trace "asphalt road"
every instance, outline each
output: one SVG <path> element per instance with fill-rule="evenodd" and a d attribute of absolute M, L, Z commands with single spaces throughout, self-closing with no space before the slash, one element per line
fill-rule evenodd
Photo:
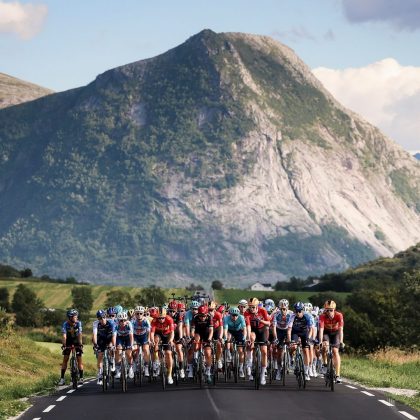
<path fill-rule="evenodd" d="M 367 391 L 363 388 L 343 383 L 336 386 L 335 393 L 328 390 L 321 379 L 312 379 L 305 390 L 298 390 L 294 376 L 289 376 L 285 387 L 277 383 L 254 390 L 249 382 L 217 384 L 216 388 L 200 388 L 192 383 L 183 383 L 178 386 L 172 385 L 163 391 L 159 382 L 148 384 L 141 388 L 136 388 L 131 382 L 127 393 L 123 394 L 118 387 L 105 393 L 94 381 L 88 382 L 73 392 L 70 388 L 62 389 L 52 396 L 35 398 L 33 406 L 22 415 L 19 419 L 58 419 L 69 420 L 118 418 L 125 419 L 135 419 L 150 416 L 157 420 L 196 419 L 200 420 L 215 419 L 261 419 L 265 420 L 285 418 L 298 419 L 359 420 L 415 419 L 420 417 L 418 412 L 391 400 L 377 392 Z"/>

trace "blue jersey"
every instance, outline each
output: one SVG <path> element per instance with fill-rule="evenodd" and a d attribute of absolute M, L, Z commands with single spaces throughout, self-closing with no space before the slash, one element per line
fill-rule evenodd
<path fill-rule="evenodd" d="M 114 335 L 116 327 L 115 328 L 115 323 L 111 320 L 107 320 L 105 324 L 103 324 L 99 321 L 95 321 L 93 324 L 93 333 L 96 333 L 98 338 L 106 338 L 111 336 Z"/>
<path fill-rule="evenodd" d="M 291 314 L 289 322 L 288 327 L 292 329 L 292 333 L 300 334 L 304 334 L 314 325 L 313 316 L 307 313 L 304 313 L 302 317 L 302 318 L 297 317 L 296 314 Z"/>
<path fill-rule="evenodd" d="M 190 310 L 188 310 L 185 314 L 183 320 L 184 324 L 186 325 L 190 325 L 192 322 L 193 318 L 195 314 Z"/>
<path fill-rule="evenodd" d="M 223 326 L 229 330 L 227 331 L 241 331 L 245 328 L 246 324 L 245 319 L 243 315 L 239 315 L 234 321 L 230 315 L 226 315 L 223 320 Z"/>
<path fill-rule="evenodd" d="M 71 339 L 70 338 L 74 339 L 79 336 L 82 332 L 82 325 L 81 321 L 77 321 L 73 324 L 72 325 L 69 321 L 65 321 L 62 326 L 62 333 L 67 335 L 67 339 Z"/>
<path fill-rule="evenodd" d="M 280 310 L 275 316 L 273 320 L 273 325 L 278 329 L 283 330 L 287 330 L 291 315 L 293 315 L 291 313 L 287 313 L 283 314 Z"/>
<path fill-rule="evenodd" d="M 149 322 L 147 318 L 143 318 L 141 321 L 137 319 L 135 319 L 132 323 L 134 335 L 143 335 L 149 332 L 151 327 Z"/>
<path fill-rule="evenodd" d="M 117 337 L 128 337 L 130 333 L 133 334 L 133 327 L 130 321 L 126 321 L 124 324 L 118 323 L 115 333 L 116 333 Z"/>

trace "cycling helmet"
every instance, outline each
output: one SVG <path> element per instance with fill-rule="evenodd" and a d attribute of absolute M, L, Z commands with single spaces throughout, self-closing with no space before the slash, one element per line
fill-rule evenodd
<path fill-rule="evenodd" d="M 192 301 L 190 305 L 190 309 L 198 309 L 200 307 L 200 303 L 197 301 Z"/>
<path fill-rule="evenodd" d="M 309 307 L 307 303 L 304 303 L 304 312 L 307 313 L 311 313 L 310 307 Z"/>
<path fill-rule="evenodd" d="M 327 300 L 324 305 L 324 309 L 336 309 L 336 305 L 335 301 L 331 300 Z"/>
<path fill-rule="evenodd" d="M 238 315 L 239 317 L 240 313 L 240 312 L 238 308 L 236 307 L 231 307 L 229 310 L 229 314 L 232 315 Z"/>
<path fill-rule="evenodd" d="M 142 306 L 136 306 L 134 309 L 135 313 L 141 312 L 142 313 L 146 312 L 145 311 L 145 308 Z"/>
<path fill-rule="evenodd" d="M 179 310 L 184 310 L 185 312 L 186 306 L 184 302 L 179 302 L 177 306 L 178 311 Z"/>
<path fill-rule="evenodd" d="M 116 311 L 114 307 L 109 307 L 106 312 L 107 312 L 108 317 L 109 316 L 114 315 L 116 315 Z"/>
<path fill-rule="evenodd" d="M 121 305 L 116 305 L 115 308 L 116 314 L 118 314 L 123 311 L 123 309 Z"/>
<path fill-rule="evenodd" d="M 288 308 L 289 306 L 289 301 L 286 299 L 281 299 L 278 303 L 279 308 Z"/>
<path fill-rule="evenodd" d="M 174 301 L 169 302 L 168 309 L 172 310 L 176 310 L 175 311 L 178 309 L 178 305 L 177 301 L 173 300 Z"/>
<path fill-rule="evenodd" d="M 274 301 L 271 299 L 266 299 L 264 303 L 265 306 L 273 306 L 274 308 L 275 304 Z"/>
<path fill-rule="evenodd" d="M 149 310 L 149 315 L 153 318 L 157 318 L 159 315 L 159 309 L 156 307 L 151 307 Z"/>
<path fill-rule="evenodd" d="M 134 309 L 130 309 L 127 311 L 128 317 L 130 320 L 134 315 L 134 311 L 135 313 Z"/>
<path fill-rule="evenodd" d="M 241 299 L 238 303 L 238 305 L 245 306 L 249 305 L 248 304 L 247 300 L 243 299 Z"/>
<path fill-rule="evenodd" d="M 98 310 L 96 314 L 96 317 L 99 318 L 105 318 L 106 316 L 106 312 L 103 310 Z"/>
<path fill-rule="evenodd" d="M 157 317 L 158 317 L 162 318 L 167 316 L 167 308 L 163 306 L 159 309 L 158 308 L 158 313 Z"/>
<path fill-rule="evenodd" d="M 204 315 L 208 314 L 208 311 L 209 309 L 207 305 L 201 305 L 198 309 L 198 313 L 199 315 L 203 315 L 204 313 Z"/>
<path fill-rule="evenodd" d="M 217 312 L 220 312 L 218 313 L 223 314 L 225 312 L 226 308 L 224 305 L 219 305 L 218 309 L 217 307 Z"/>
<path fill-rule="evenodd" d="M 310 309 L 311 312 L 313 308 L 313 307 L 312 303 L 308 302 L 304 304 Z"/>
<path fill-rule="evenodd" d="M 125 322 L 128 318 L 127 312 L 123 311 L 122 311 L 118 313 L 117 316 L 118 321 L 124 320 Z"/>
<path fill-rule="evenodd" d="M 216 309 L 217 305 L 215 301 L 210 301 L 208 306 L 210 310 L 211 309 L 212 311 L 212 309 Z"/>
<path fill-rule="evenodd" d="M 67 311 L 67 317 L 70 318 L 74 316 L 78 316 L 78 311 L 74 309 L 71 309 Z"/>
<path fill-rule="evenodd" d="M 251 306 L 258 306 L 260 302 L 259 301 L 255 296 L 254 298 L 250 298 L 248 302 L 248 305 Z"/>
<path fill-rule="evenodd" d="M 296 311 L 303 311 L 304 309 L 304 304 L 302 302 L 298 302 L 293 305 L 295 306 L 293 306 Z"/>
<path fill-rule="evenodd" d="M 319 308 L 318 306 L 314 306 L 312 311 L 312 315 L 314 316 L 318 316 L 319 314 Z"/>

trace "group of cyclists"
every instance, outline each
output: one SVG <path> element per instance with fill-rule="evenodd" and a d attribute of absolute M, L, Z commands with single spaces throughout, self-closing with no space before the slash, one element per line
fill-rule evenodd
<path fill-rule="evenodd" d="M 97 384 L 102 385 L 103 356 L 106 350 L 112 353 L 111 372 L 117 380 L 121 374 L 120 362 L 123 351 L 128 365 L 128 378 L 134 378 L 138 357 L 142 354 L 144 377 L 158 376 L 161 368 L 158 353 L 159 346 L 163 347 L 168 385 L 173 384 L 174 352 L 176 352 L 177 367 L 180 379 L 193 378 L 193 359 L 202 348 L 206 378 L 210 383 L 212 363 L 220 371 L 223 367 L 224 358 L 231 359 L 231 346 L 234 342 L 239 356 L 239 378 L 253 380 L 254 347 L 258 345 L 261 352 L 260 384 L 265 385 L 269 350 L 273 357 L 275 379 L 281 381 L 282 375 L 283 351 L 290 352 L 291 364 L 298 345 L 303 355 L 305 380 L 318 376 L 317 366 L 321 366 L 321 375 L 326 373 L 328 347 L 331 346 L 336 374 L 336 383 L 340 383 L 340 358 L 339 349 L 344 347 L 343 336 L 343 315 L 336 310 L 336 302 L 327 299 L 322 309 L 309 303 L 297 302 L 290 309 L 288 300 L 282 298 L 277 304 L 270 298 L 261 303 L 257 298 L 241 299 L 234 308 L 199 296 L 191 301 L 188 310 L 184 301 L 175 299 L 160 307 L 137 306 L 132 309 L 124 310 L 121 305 L 97 311 L 92 331 L 92 342 L 97 358 Z M 62 338 L 63 360 L 59 385 L 65 385 L 65 375 L 71 347 L 75 348 L 80 380 L 83 384 L 82 341 L 82 325 L 76 309 L 70 309 L 67 313 L 68 320 L 62 324 Z"/>

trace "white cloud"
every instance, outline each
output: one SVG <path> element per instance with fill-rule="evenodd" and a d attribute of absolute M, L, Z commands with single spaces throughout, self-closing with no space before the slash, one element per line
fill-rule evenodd
<path fill-rule="evenodd" d="M 23 39 L 29 39 L 33 37 L 41 30 L 46 18 L 48 11 L 47 5 L 41 4 L 23 4 L 17 1 L 13 2 L 5 2 L 0 0 L 0 32 L 7 33 L 14 33 Z"/>
<path fill-rule="evenodd" d="M 420 147 L 420 67 L 402 66 L 393 58 L 387 58 L 364 67 L 339 70 L 320 67 L 313 70 L 315 75 L 333 95 L 341 103 L 348 108 L 353 110 L 378 127 L 386 134 L 403 146 L 407 150 L 414 150 Z"/>

